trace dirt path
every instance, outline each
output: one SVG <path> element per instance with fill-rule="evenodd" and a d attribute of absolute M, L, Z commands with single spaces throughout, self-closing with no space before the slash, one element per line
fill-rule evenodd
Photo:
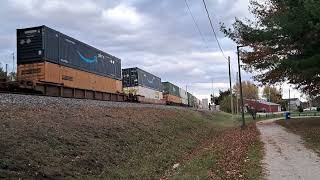
<path fill-rule="evenodd" d="M 265 156 L 263 160 L 264 167 L 267 179 L 277 180 L 284 179 L 293 180 L 297 179 L 312 180 L 316 180 L 320 179 L 320 158 L 311 150 L 306 148 L 303 144 L 301 137 L 287 131 L 282 127 L 271 121 L 261 122 L 256 124 L 261 133 L 261 137 L 265 147 Z"/>

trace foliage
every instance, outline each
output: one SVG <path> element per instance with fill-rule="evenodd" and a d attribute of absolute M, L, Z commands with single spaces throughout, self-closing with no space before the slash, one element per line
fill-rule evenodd
<path fill-rule="evenodd" d="M 0 65 L 0 79 L 6 79 L 6 73 Z"/>
<path fill-rule="evenodd" d="M 261 73 L 256 75 L 255 79 L 260 81 L 264 84 L 273 83 L 279 83 L 287 81 L 292 84 L 295 84 L 297 88 L 314 95 L 320 94 L 320 68 L 319 64 L 320 54 L 320 1 L 310 0 L 268 0 L 264 1 L 256 0 L 251 0 L 250 5 L 251 13 L 255 16 L 254 20 L 244 20 L 236 19 L 231 28 L 227 28 L 223 24 L 221 30 L 230 38 L 239 45 L 244 45 L 250 48 L 242 48 L 241 56 L 246 65 L 245 68 L 248 71 L 257 71 Z"/>
<path fill-rule="evenodd" d="M 267 101 L 271 102 L 278 103 L 282 100 L 282 95 L 280 91 L 275 87 L 273 87 L 266 85 L 263 89 L 263 94 L 262 96 L 267 99 Z"/>
<path fill-rule="evenodd" d="M 10 72 L 8 76 L 8 79 L 12 81 L 15 81 L 17 79 L 16 76 L 16 72 Z"/>
<path fill-rule="evenodd" d="M 256 120 L 257 112 L 257 110 L 256 109 L 247 107 L 248 113 L 252 116 L 253 120 Z"/>
<path fill-rule="evenodd" d="M 319 107 L 320 107 L 320 96 L 316 96 L 318 97 L 314 97 L 311 101 L 312 106 Z"/>
<path fill-rule="evenodd" d="M 299 112 L 303 112 L 303 110 L 302 106 L 298 106 L 298 110 Z"/>
<path fill-rule="evenodd" d="M 253 122 L 244 129 L 239 128 L 231 128 L 207 141 L 201 148 L 196 150 L 191 154 L 192 158 L 188 157 L 187 161 L 183 161 L 180 167 L 175 170 L 174 176 L 168 179 L 262 179 L 262 165 L 261 161 L 263 157 L 263 145 L 259 138 L 259 132 Z"/>
<path fill-rule="evenodd" d="M 226 112 L 231 113 L 231 97 L 229 96 L 225 96 L 221 102 L 220 103 L 220 110 Z M 236 98 L 233 96 L 234 112 L 235 110 L 236 102 Z"/>
<path fill-rule="evenodd" d="M 243 81 L 242 84 L 243 98 L 246 99 L 258 99 L 258 87 L 256 85 L 249 81 Z M 240 96 L 240 86 L 238 82 L 236 85 L 234 85 L 233 89 L 236 95 Z"/>
<path fill-rule="evenodd" d="M 219 104 L 223 101 L 224 98 L 230 96 L 230 90 L 223 91 L 219 90 L 219 98 L 218 96 L 217 100 Z"/>

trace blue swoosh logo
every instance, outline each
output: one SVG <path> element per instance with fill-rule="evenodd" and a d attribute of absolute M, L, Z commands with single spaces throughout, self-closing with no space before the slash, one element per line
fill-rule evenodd
<path fill-rule="evenodd" d="M 92 63 L 97 62 L 97 56 L 95 56 L 92 58 L 87 58 L 82 55 L 78 50 L 77 52 L 82 60 L 86 62 L 87 63 Z"/>

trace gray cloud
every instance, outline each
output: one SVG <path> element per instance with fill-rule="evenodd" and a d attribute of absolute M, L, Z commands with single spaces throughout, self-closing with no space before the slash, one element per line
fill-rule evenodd
<path fill-rule="evenodd" d="M 204 43 L 195 28 L 189 13 L 183 0 L 174 1 L 170 0 L 155 1 L 147 0 L 111 0 L 107 1 L 99 0 L 72 0 L 68 1 L 56 0 L 8 0 L 3 2 L 0 11 L 0 19 L 2 26 L 0 33 L 0 58 L 3 64 L 13 62 L 8 55 L 15 51 L 15 29 L 40 25 L 46 25 L 116 56 L 122 59 L 123 67 L 138 66 L 159 76 L 164 80 L 168 80 L 183 87 L 188 84 L 194 93 L 203 96 L 211 92 L 211 80 L 215 83 L 215 92 L 220 88 L 225 88 L 228 82 L 227 65 L 226 61 L 221 54 L 214 39 L 201 1 L 188 0 L 191 9 L 207 42 L 208 48 L 205 47 Z M 219 30 L 219 22 L 230 24 L 235 18 L 248 16 L 248 0 L 207 0 L 209 10 L 213 18 L 215 28 L 222 46 L 227 55 L 232 58 L 233 78 L 236 72 L 236 64 L 235 44 L 224 36 Z M 251 75 L 244 73 L 244 79 L 249 79 Z"/>

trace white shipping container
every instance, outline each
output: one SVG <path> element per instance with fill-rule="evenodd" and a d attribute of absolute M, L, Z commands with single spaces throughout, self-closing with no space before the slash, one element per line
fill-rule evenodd
<path fill-rule="evenodd" d="M 185 89 L 179 88 L 179 91 L 182 102 L 182 104 L 188 105 L 188 98 L 187 91 L 183 90 Z"/>
<path fill-rule="evenodd" d="M 202 99 L 202 108 L 205 109 L 209 109 L 208 103 L 209 105 L 208 99 Z"/>
<path fill-rule="evenodd" d="M 124 93 L 127 94 L 132 93 L 130 94 L 144 96 L 145 98 L 154 99 L 160 100 L 163 99 L 163 96 L 162 92 L 157 91 L 152 89 L 140 86 L 136 86 L 132 87 L 127 87 L 123 88 Z"/>

